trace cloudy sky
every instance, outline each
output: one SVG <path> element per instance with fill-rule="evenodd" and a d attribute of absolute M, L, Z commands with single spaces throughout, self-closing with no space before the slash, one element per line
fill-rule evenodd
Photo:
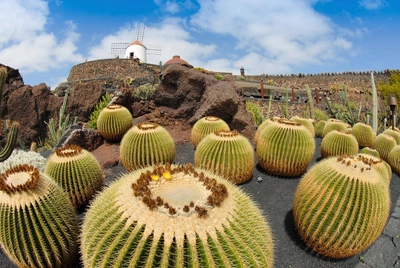
<path fill-rule="evenodd" d="M 111 52 L 111 42 L 133 42 L 136 25 L 144 24 L 143 44 L 161 45 L 161 55 L 148 56 L 147 61 L 156 64 L 167 61 L 174 55 L 179 55 L 194 66 L 214 71 L 224 71 L 239 75 L 242 65 L 247 74 L 274 74 L 309 73 L 400 69 L 400 0 L 190 0 L 120 0 L 116 1 L 96 0 L 0 0 L 0 63 L 19 70 L 24 79 L 25 84 L 34 85 L 44 82 L 53 89 L 60 83 L 66 81 L 71 67 L 86 60 L 94 60 L 115 57 Z"/>

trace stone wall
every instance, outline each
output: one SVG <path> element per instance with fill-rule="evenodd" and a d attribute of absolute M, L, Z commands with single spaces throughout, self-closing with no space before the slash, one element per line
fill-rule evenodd
<path fill-rule="evenodd" d="M 116 58 L 114 59 L 104 59 L 84 62 L 76 65 L 71 68 L 67 81 L 69 83 L 90 81 L 91 80 L 97 80 L 101 79 L 106 80 L 117 80 L 130 78 L 134 78 L 136 79 L 153 77 L 157 80 L 160 73 L 160 66 L 151 64 L 140 63 L 138 59 L 134 59 Z"/>

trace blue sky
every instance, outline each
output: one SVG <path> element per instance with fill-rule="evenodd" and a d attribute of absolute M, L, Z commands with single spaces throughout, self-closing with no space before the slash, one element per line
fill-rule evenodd
<path fill-rule="evenodd" d="M 143 43 L 162 46 L 161 55 L 148 55 L 147 62 L 152 63 L 166 62 L 174 55 L 179 55 L 195 67 L 201 67 L 209 70 L 230 72 L 240 75 L 240 67 L 244 67 L 247 74 L 287 74 L 379 70 L 390 69 L 400 69 L 400 1 L 396 0 L 234 0 L 115 0 L 111 1 L 75 0 L 0 0 L 0 63 L 19 69 L 25 84 L 34 85 L 44 82 L 53 89 L 60 83 L 66 81 L 71 67 L 86 60 L 93 60 L 115 57 L 111 53 L 111 42 L 132 42 L 135 27 L 139 24 L 145 25 Z"/>

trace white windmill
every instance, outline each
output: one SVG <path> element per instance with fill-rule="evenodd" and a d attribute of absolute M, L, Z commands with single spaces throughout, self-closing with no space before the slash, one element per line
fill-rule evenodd
<path fill-rule="evenodd" d="M 129 43 L 111 43 L 111 53 L 114 55 L 124 55 L 124 57 L 129 59 L 138 58 L 142 62 L 146 63 L 146 54 L 153 55 L 161 55 L 161 46 L 157 45 L 152 45 L 146 44 L 144 46 L 143 41 L 145 26 L 142 24 L 137 24 L 133 36 L 133 42 Z"/>

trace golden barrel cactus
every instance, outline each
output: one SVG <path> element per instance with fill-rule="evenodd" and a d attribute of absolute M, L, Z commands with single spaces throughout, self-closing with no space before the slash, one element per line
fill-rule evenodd
<path fill-rule="evenodd" d="M 380 158 L 379 152 L 375 149 L 371 147 L 366 147 L 362 148 L 359 152 L 361 154 L 367 154 Z"/>
<path fill-rule="evenodd" d="M 332 119 L 332 118 L 327 120 L 324 129 L 323 127 L 322 137 L 323 137 L 331 131 L 334 130 L 342 131 L 343 132 L 347 131 L 348 127 L 343 121 L 336 119 Z"/>
<path fill-rule="evenodd" d="M 323 136 L 323 130 L 326 124 L 326 121 L 324 120 L 320 120 L 315 126 L 315 137 L 322 138 Z"/>
<path fill-rule="evenodd" d="M 383 132 L 383 133 L 393 137 L 395 140 L 397 145 L 399 145 L 400 143 L 400 132 L 398 130 L 394 130 L 391 128 L 387 129 Z"/>
<path fill-rule="evenodd" d="M 78 261 L 78 219 L 74 209 L 66 194 L 58 184 L 34 167 L 25 164 L 12 167 L 5 171 L 0 177 L 0 243 L 7 256 L 19 267 L 74 267 Z"/>
<path fill-rule="evenodd" d="M 257 143 L 256 151 L 259 163 L 262 169 L 274 175 L 285 177 L 297 177 L 305 172 L 313 157 L 315 152 L 315 141 L 309 130 L 303 125 L 284 119 L 280 119 L 267 125 L 261 133 Z"/>
<path fill-rule="evenodd" d="M 352 135 L 354 135 L 358 142 L 359 147 L 361 148 L 373 146 L 376 136 L 376 135 L 371 126 L 367 124 L 360 122 L 358 122 L 353 126 L 352 131 Z"/>
<path fill-rule="evenodd" d="M 381 158 L 386 161 L 389 153 L 397 144 L 395 138 L 387 134 L 383 133 L 380 133 L 376 138 L 373 145 L 373 148 L 377 150 Z"/>
<path fill-rule="evenodd" d="M 97 191 L 100 191 L 103 185 L 103 172 L 99 162 L 91 153 L 77 145 L 67 145 L 56 149 L 54 153 L 49 156 L 44 169 L 44 173 L 56 181 L 64 190 L 68 195 L 75 207 L 79 209 L 85 207 Z"/>
<path fill-rule="evenodd" d="M 207 169 L 221 176 L 235 184 L 240 184 L 249 181 L 252 177 L 255 162 L 254 157 L 254 150 L 249 140 L 235 130 L 231 131 L 227 131 L 219 130 L 204 137 L 200 143 L 199 143 L 194 156 L 194 163 L 196 167 Z"/>
<path fill-rule="evenodd" d="M 397 175 L 399 175 L 400 173 L 400 145 L 395 145 L 389 153 L 387 159 L 387 161 L 390 166 Z"/>
<path fill-rule="evenodd" d="M 315 130 L 314 125 L 311 120 L 312 119 L 308 119 L 297 116 L 293 116 L 290 120 L 294 122 L 295 122 L 299 123 L 303 125 L 309 130 L 313 137 L 315 137 Z"/>
<path fill-rule="evenodd" d="M 97 120 L 97 128 L 99 132 L 107 141 L 114 142 L 119 142 L 122 138 L 125 133 L 133 126 L 133 119 L 131 114 L 128 109 L 118 104 L 112 104 L 103 109 L 100 113 Z"/>
<path fill-rule="evenodd" d="M 369 247 L 380 235 L 386 225 L 390 209 L 390 194 L 387 182 L 369 162 L 362 157 L 357 156 L 342 156 L 327 158 L 312 167 L 302 178 L 295 193 L 293 211 L 295 225 L 300 236 L 307 246 L 319 254 L 333 258 L 345 258 L 355 255 Z"/>
<path fill-rule="evenodd" d="M 349 155 L 353 155 L 358 153 L 359 146 L 357 140 L 353 135 L 346 132 L 339 131 L 335 130 L 328 132 L 322 140 L 320 148 L 321 150 L 321 157 L 326 158 L 332 156 L 342 155 L 344 154 Z"/>
<path fill-rule="evenodd" d="M 126 174 L 121 177 L 96 197 L 86 214 L 82 226 L 81 247 L 83 266 L 88 267 L 244 267 L 273 267 L 273 242 L 270 228 L 260 210 L 244 192 L 223 178 L 205 170 L 195 168 L 189 165 L 167 165 L 149 167 Z"/>
<path fill-rule="evenodd" d="M 120 158 L 123 165 L 127 170 L 132 171 L 147 166 L 158 164 L 172 163 L 175 157 L 176 152 L 174 140 L 168 131 L 164 127 L 152 122 L 142 122 L 131 128 L 124 136 L 121 141 L 120 148 Z"/>
<path fill-rule="evenodd" d="M 215 116 L 207 116 L 198 120 L 193 126 L 191 133 L 191 140 L 196 148 L 199 143 L 205 136 L 218 130 L 224 130 L 229 131 L 230 129 L 228 124 L 223 120 Z"/>

